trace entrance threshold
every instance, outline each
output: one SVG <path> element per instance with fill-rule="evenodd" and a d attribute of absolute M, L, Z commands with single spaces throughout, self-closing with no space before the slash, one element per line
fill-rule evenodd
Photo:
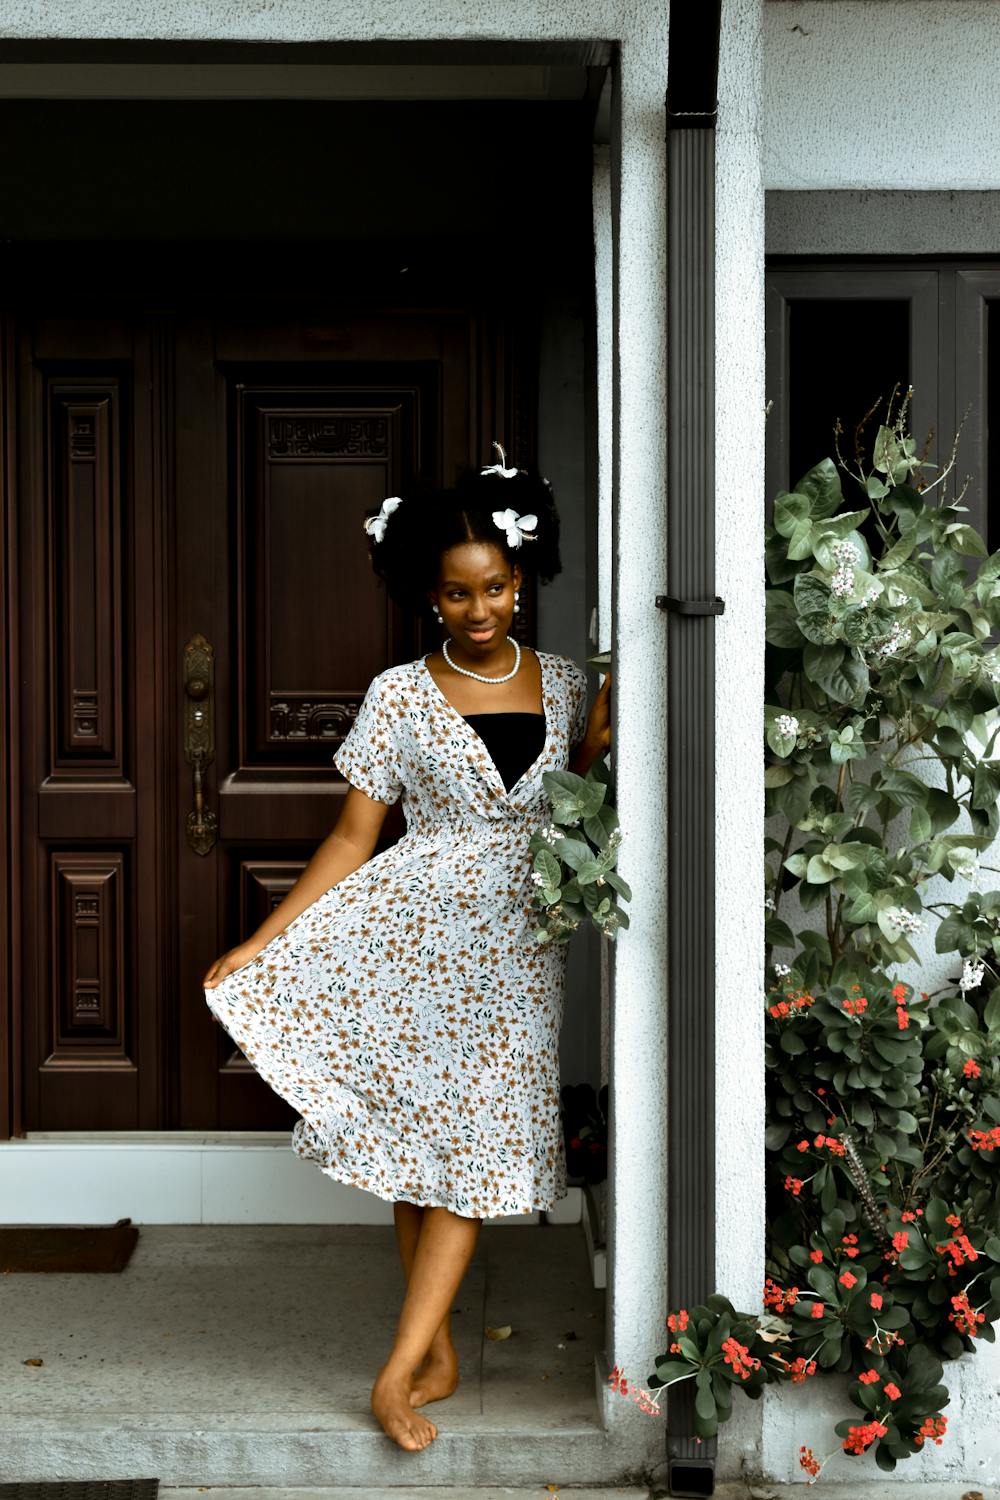
<path fill-rule="evenodd" d="M 604 1294 L 593 1288 L 581 1226 L 539 1226 L 522 1235 L 482 1235 L 453 1307 L 452 1328 L 462 1378 L 454 1395 L 425 1409 L 439 1428 L 439 1437 L 418 1454 L 401 1451 L 385 1437 L 369 1410 L 370 1386 L 391 1344 L 404 1286 L 393 1230 L 385 1225 L 357 1226 L 156 1226 L 145 1229 L 122 1275 L 88 1277 L 85 1297 L 75 1276 L 12 1274 L 0 1283 L 0 1315 L 9 1347 L 44 1363 L 33 1368 L 11 1359 L 0 1377 L 0 1471 L 7 1480 L 155 1474 L 167 1485 L 288 1487 L 336 1484 L 389 1490 L 408 1485 L 615 1484 L 636 1471 L 635 1442 L 617 1439 L 602 1423 Z M 507 1328 L 508 1336 L 491 1340 L 486 1331 Z"/>
<path fill-rule="evenodd" d="M 40 1132 L 0 1144 L 0 1224 L 90 1224 L 128 1217 L 138 1224 L 392 1225 L 392 1205 L 372 1194 L 335 1181 L 291 1152 L 289 1132 Z M 581 1217 L 581 1189 L 575 1187 L 545 1216 L 550 1224 L 578 1223 Z M 487 1220 L 487 1224 L 538 1225 L 540 1213 Z"/>

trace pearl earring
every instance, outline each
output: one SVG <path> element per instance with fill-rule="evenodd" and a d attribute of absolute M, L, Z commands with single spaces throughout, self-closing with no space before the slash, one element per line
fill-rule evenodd
<path fill-rule="evenodd" d="M 443 617 L 437 605 L 433 606 L 435 616 L 439 624 L 444 624 Z"/>
<path fill-rule="evenodd" d="M 519 601 L 519 592 L 515 589 L 514 598 L 515 601 L 513 613 L 518 613 L 520 610 Z"/>

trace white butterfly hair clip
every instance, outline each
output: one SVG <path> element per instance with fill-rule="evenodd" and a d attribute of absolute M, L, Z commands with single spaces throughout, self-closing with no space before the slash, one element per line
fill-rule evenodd
<path fill-rule="evenodd" d="M 536 540 L 534 533 L 537 523 L 537 516 L 533 514 L 518 515 L 512 508 L 504 511 L 496 511 L 492 513 L 493 522 L 505 532 L 508 545 L 513 548 L 519 548 L 525 538 L 529 540 Z"/>
<path fill-rule="evenodd" d="M 364 530 L 379 543 L 383 540 L 389 516 L 395 511 L 402 502 L 402 497 L 389 497 L 383 500 L 379 514 L 364 521 Z"/>
<path fill-rule="evenodd" d="M 505 450 L 499 442 L 493 441 L 492 446 L 500 456 L 500 462 L 483 468 L 480 472 L 481 476 L 496 474 L 504 478 L 511 478 L 522 472 L 516 467 L 507 467 L 507 463 Z"/>

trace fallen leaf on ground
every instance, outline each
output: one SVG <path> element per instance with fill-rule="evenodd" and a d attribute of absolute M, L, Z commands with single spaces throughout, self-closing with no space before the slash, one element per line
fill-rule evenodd
<path fill-rule="evenodd" d="M 547 1492 L 552 1493 L 557 1493 L 561 1487 L 557 1484 L 552 1484 L 550 1483 L 545 1486 Z"/>
<path fill-rule="evenodd" d="M 44 1363 L 43 1359 L 39 1358 L 29 1358 L 22 1361 L 23 1364 L 27 1366 L 38 1367 L 42 1366 Z"/>
<path fill-rule="evenodd" d="M 961 1498 L 961 1500 L 984 1500 L 984 1496 L 982 1491 L 967 1491 Z"/>
<path fill-rule="evenodd" d="M 485 1326 L 485 1333 L 486 1338 L 494 1341 L 506 1340 L 511 1336 L 513 1331 L 511 1325 L 507 1325 L 500 1327 L 495 1327 Z"/>

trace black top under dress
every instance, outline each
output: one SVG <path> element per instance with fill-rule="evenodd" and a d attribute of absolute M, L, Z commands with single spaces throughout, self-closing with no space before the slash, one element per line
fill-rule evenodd
<path fill-rule="evenodd" d="M 467 715 L 463 716 L 483 741 L 501 777 L 508 793 L 540 755 L 546 740 L 546 723 L 544 714 L 523 712 L 498 712 Z"/>

